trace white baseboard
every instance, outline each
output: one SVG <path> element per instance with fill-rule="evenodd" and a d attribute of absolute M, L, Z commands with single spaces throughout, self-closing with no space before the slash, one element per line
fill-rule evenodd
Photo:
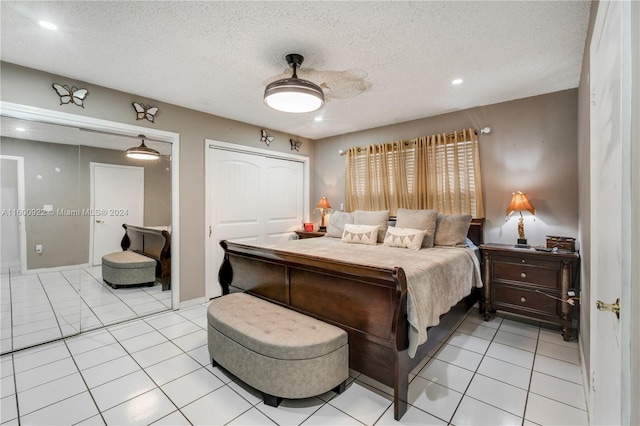
<path fill-rule="evenodd" d="M 84 264 L 63 266 L 46 268 L 34 269 L 30 269 L 22 271 L 23 274 L 33 274 L 53 272 L 58 272 L 86 268 L 90 267 L 92 266 L 88 263 Z"/>

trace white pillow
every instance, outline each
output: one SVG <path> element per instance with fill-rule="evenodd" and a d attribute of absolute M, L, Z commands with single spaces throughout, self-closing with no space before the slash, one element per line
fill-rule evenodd
<path fill-rule="evenodd" d="M 422 242 L 427 232 L 422 230 L 407 228 L 388 227 L 383 245 L 393 247 L 407 248 L 414 250 L 419 250 L 422 246 Z"/>
<path fill-rule="evenodd" d="M 342 237 L 342 241 L 349 243 L 365 244 L 370 245 L 376 245 L 378 235 L 379 225 L 363 225 L 345 224 L 345 228 Z"/>

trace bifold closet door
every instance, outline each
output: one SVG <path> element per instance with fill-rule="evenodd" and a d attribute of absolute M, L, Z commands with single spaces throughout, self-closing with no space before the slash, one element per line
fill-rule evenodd
<path fill-rule="evenodd" d="M 223 252 L 218 243 L 221 240 L 250 243 L 276 243 L 290 238 L 294 230 L 299 228 L 303 220 L 304 207 L 303 202 L 303 163 L 297 161 L 270 157 L 243 152 L 238 152 L 210 147 L 212 151 L 209 157 L 209 180 L 208 185 L 210 192 L 210 231 L 209 245 L 210 261 L 214 263 L 216 272 L 222 260 Z M 219 294 L 220 290 L 216 282 L 210 282 L 207 294 Z"/>

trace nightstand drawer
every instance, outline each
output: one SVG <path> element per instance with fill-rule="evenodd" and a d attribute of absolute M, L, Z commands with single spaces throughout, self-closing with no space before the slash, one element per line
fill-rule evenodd
<path fill-rule="evenodd" d="M 496 283 L 492 288 L 492 298 L 496 306 L 501 305 L 507 305 L 511 307 L 516 307 L 523 308 L 527 310 L 536 311 L 554 316 L 558 316 L 558 301 L 535 291 L 507 285 L 501 285 Z M 550 294 L 556 297 L 558 295 Z"/>
<path fill-rule="evenodd" d="M 505 263 L 500 261 L 494 261 L 492 267 L 492 280 L 503 280 L 519 282 L 553 288 L 557 288 L 558 279 L 560 270 L 526 264 Z"/>

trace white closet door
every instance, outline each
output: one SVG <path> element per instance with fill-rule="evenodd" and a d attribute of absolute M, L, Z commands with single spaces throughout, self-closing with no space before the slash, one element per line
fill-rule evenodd
<path fill-rule="evenodd" d="M 208 262 L 213 262 L 208 266 L 213 270 L 208 273 L 207 296 L 213 297 L 222 293 L 217 281 L 217 272 L 223 258 L 223 251 L 219 244 L 221 240 L 250 243 L 276 243 L 290 238 L 294 230 L 298 229 L 303 221 L 304 207 L 304 164 L 298 161 L 267 157 L 249 153 L 232 151 L 210 147 L 208 166 L 208 176 L 210 221 L 209 256 Z"/>

